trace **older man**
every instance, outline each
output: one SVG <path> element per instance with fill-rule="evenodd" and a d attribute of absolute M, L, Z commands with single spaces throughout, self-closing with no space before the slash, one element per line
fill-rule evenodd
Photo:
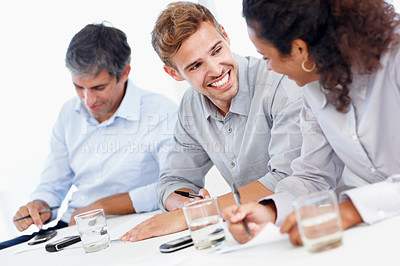
<path fill-rule="evenodd" d="M 51 151 L 41 176 L 41 182 L 32 194 L 30 202 L 20 208 L 15 215 L 14 220 L 29 215 L 29 218 L 14 221 L 18 230 L 23 231 L 34 223 L 40 230 L 44 223 L 54 219 L 58 210 L 42 212 L 50 207 L 60 205 L 72 185 L 77 189 L 72 195 L 67 208 L 56 228 L 64 227 L 75 223 L 74 216 L 85 211 L 102 208 L 106 215 L 151 211 L 157 209 L 156 184 L 159 177 L 159 164 L 163 164 L 172 139 L 172 130 L 176 121 L 176 105 L 165 97 L 140 89 L 129 79 L 131 50 L 128 44 L 126 36 L 121 30 L 101 24 L 92 24 L 85 27 L 72 38 L 66 56 L 66 66 L 70 71 L 77 96 L 65 103 L 54 127 L 51 142 Z M 25 241 L 34 235 L 22 237 L 19 241 Z M 17 243 L 10 241 L 8 245 Z"/>

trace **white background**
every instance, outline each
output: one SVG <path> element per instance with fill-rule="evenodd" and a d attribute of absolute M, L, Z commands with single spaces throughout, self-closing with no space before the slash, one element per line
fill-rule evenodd
<path fill-rule="evenodd" d="M 0 162 L 0 242 L 19 234 L 12 224 L 12 219 L 19 206 L 26 204 L 30 194 L 39 181 L 40 173 L 45 159 L 49 151 L 49 141 L 53 124 L 63 103 L 75 94 L 70 75 L 64 64 L 65 53 L 72 36 L 89 23 L 107 21 L 126 33 L 132 50 L 132 70 L 130 76 L 139 87 L 163 94 L 178 103 L 184 91 L 188 86 L 186 82 L 176 82 L 163 71 L 161 62 L 151 46 L 150 34 L 159 13 L 171 1 L 159 0 L 136 1 L 130 0 L 74 0 L 62 1 L 40 0 L 34 1 L 26 0 L 20 1 L 0 1 L 0 22 L 1 26 L 0 61 L 1 109 L 0 150 L 2 154 Z M 217 1 L 203 1 L 210 5 L 211 10 L 219 10 L 214 14 L 230 36 L 232 45 L 232 50 L 240 54 L 258 56 L 247 36 L 246 26 L 241 14 L 241 0 L 219 0 Z M 28 233 L 36 229 L 32 227 Z"/>
<path fill-rule="evenodd" d="M 74 0 L 62 1 L 40 0 L 16 0 L 12 1 L 1 1 L 0 8 L 1 39 L 0 44 L 0 83 L 1 89 L 0 118 L 0 150 L 2 154 L 0 161 L 0 242 L 19 234 L 12 224 L 12 218 L 18 207 L 26 203 L 31 192 L 38 183 L 40 172 L 49 149 L 49 141 L 52 127 L 63 103 L 75 94 L 69 73 L 64 64 L 64 56 L 69 43 L 74 34 L 89 23 L 107 21 L 127 34 L 132 51 L 132 66 L 131 77 L 137 85 L 143 88 L 163 94 L 178 103 L 187 86 L 186 82 L 178 83 L 164 73 L 161 62 L 151 47 L 150 34 L 158 14 L 171 1 L 159 0 L 136 1 L 132 0 Z M 241 0 L 207 0 L 201 2 L 206 3 L 230 36 L 232 50 L 242 55 L 259 56 L 248 39 L 245 22 L 241 15 Z M 393 0 L 398 12 L 400 9 L 400 0 Z M 31 228 L 28 232 L 35 230 Z"/>

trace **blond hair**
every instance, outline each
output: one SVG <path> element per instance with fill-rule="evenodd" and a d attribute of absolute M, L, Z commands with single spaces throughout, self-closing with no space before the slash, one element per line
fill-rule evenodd
<path fill-rule="evenodd" d="M 222 36 L 225 38 L 220 26 L 210 11 L 203 6 L 195 3 L 181 1 L 181 2 L 171 2 L 164 11 L 162 11 L 158 18 L 151 34 L 152 38 L 152 46 L 165 65 L 176 68 L 171 58 L 177 53 L 183 42 L 186 39 L 196 32 L 202 22 L 211 22 Z"/>

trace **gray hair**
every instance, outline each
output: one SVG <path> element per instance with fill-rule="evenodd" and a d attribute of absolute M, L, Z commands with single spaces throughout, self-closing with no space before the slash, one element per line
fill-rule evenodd
<path fill-rule="evenodd" d="M 92 75 L 96 76 L 105 69 L 110 73 L 110 75 L 119 79 L 125 66 L 130 63 L 131 50 L 125 33 L 118 29 L 110 26 L 106 26 L 103 24 L 91 24 L 87 25 L 74 36 L 71 41 L 67 50 L 65 62 L 72 75 L 79 77 L 91 76 Z"/>

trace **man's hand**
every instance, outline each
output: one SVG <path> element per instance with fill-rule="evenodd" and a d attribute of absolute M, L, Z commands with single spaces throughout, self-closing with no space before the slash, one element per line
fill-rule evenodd
<path fill-rule="evenodd" d="M 247 235 L 243 225 L 243 219 L 246 219 L 252 238 L 256 235 L 270 222 L 274 223 L 276 218 L 276 214 L 274 210 L 275 209 L 268 205 L 265 206 L 255 202 L 251 202 L 239 206 L 233 205 L 224 209 L 223 212 L 224 217 L 229 226 L 229 230 L 236 241 L 242 244 L 247 242 L 251 239 Z"/>
<path fill-rule="evenodd" d="M 23 231 L 30 227 L 33 223 L 34 224 L 40 229 L 42 229 L 43 225 L 43 223 L 50 219 L 52 214 L 52 212 L 51 211 L 40 214 L 38 213 L 41 211 L 47 208 L 49 208 L 49 205 L 45 202 L 40 200 L 37 200 L 30 202 L 26 205 L 19 208 L 19 209 L 13 218 L 14 219 L 25 216 L 29 215 L 32 217 L 13 222 L 19 231 Z"/>
<path fill-rule="evenodd" d="M 189 198 L 184 202 L 184 206 L 185 206 L 193 202 L 198 201 L 203 199 L 207 199 L 211 197 L 207 189 L 201 189 L 198 194 L 199 195 L 203 197 L 201 198 L 202 197 Z M 177 210 L 177 208 L 173 209 L 176 210 Z"/>
<path fill-rule="evenodd" d="M 350 200 L 339 203 L 339 210 L 342 223 L 343 229 L 344 230 L 351 227 L 363 222 L 363 221 L 357 210 L 354 206 Z M 290 240 L 293 245 L 303 245 L 300 234 L 298 228 L 296 219 L 294 213 L 291 213 L 285 220 L 282 225 L 280 229 L 281 233 L 288 233 Z"/>
<path fill-rule="evenodd" d="M 203 188 L 204 189 L 200 189 L 199 194 L 200 195 L 204 198 L 202 199 L 206 199 L 211 197 L 211 196 L 208 191 L 207 189 Z"/>
<path fill-rule="evenodd" d="M 199 197 L 193 198 L 189 198 L 179 195 L 175 193 L 171 193 L 166 200 L 165 204 L 165 208 L 169 211 L 175 211 L 195 201 L 201 200 L 201 198 Z M 206 198 L 210 198 L 210 193 L 204 188 L 199 191 L 199 195 L 201 195 L 204 199 Z M 181 188 L 180 191 L 183 191 L 195 194 L 192 190 L 184 188 Z"/>
<path fill-rule="evenodd" d="M 139 241 L 153 237 L 165 235 L 185 230 L 187 229 L 186 221 L 182 210 L 178 209 L 180 210 L 158 214 L 144 221 L 120 237 L 120 240 L 125 241 L 129 241 L 134 242 Z"/>

